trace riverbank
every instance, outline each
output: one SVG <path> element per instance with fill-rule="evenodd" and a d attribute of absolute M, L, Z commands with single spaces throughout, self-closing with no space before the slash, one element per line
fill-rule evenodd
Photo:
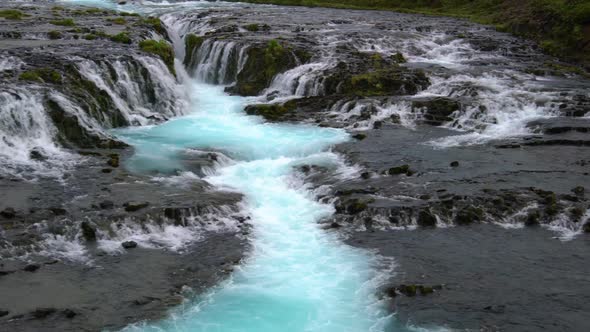
<path fill-rule="evenodd" d="M 392 1 L 386 0 L 371 1 L 363 0 L 243 0 L 252 3 L 335 8 L 355 9 L 387 10 L 392 11 L 456 17 L 469 19 L 475 22 L 494 26 L 500 31 L 509 32 L 518 36 L 534 40 L 546 53 L 580 64 L 588 70 L 590 66 L 590 3 L 559 0 L 536 0 L 514 1 L 499 0 L 495 1 L 478 0 L 474 1 L 460 0 L 448 0 L 444 1 L 434 0 L 418 1 L 396 0 Z"/>

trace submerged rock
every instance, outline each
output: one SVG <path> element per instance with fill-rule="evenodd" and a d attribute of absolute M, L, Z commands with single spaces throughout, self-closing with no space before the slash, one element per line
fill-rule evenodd
<path fill-rule="evenodd" d="M 149 202 L 135 202 L 131 201 L 133 202 L 128 202 L 123 204 L 125 211 L 130 212 L 134 212 L 149 206 Z"/>

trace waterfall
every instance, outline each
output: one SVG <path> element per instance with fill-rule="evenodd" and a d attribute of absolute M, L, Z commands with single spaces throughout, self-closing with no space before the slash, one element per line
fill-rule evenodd
<path fill-rule="evenodd" d="M 224 41 L 212 39 L 206 39 L 197 52 L 195 69 L 194 75 L 197 80 L 213 84 L 229 84 L 235 82 L 237 75 L 241 70 L 246 62 L 247 56 L 246 51 L 247 47 L 236 42 L 230 41 Z"/>
<path fill-rule="evenodd" d="M 287 97 L 301 97 L 320 96 L 324 94 L 323 80 L 325 71 L 333 67 L 331 62 L 325 61 L 327 62 L 320 62 L 304 64 L 277 75 L 271 83 L 270 87 L 265 90 L 265 94 L 269 94 L 279 92 L 280 96 Z"/>
<path fill-rule="evenodd" d="M 43 176 L 60 177 L 66 169 L 74 165 L 79 160 L 76 156 L 66 151 L 56 143 L 56 130 L 46 113 L 43 103 L 43 96 L 41 91 L 34 91 L 22 89 L 0 90 L 0 175 L 28 179 L 33 179 L 37 176 Z"/>

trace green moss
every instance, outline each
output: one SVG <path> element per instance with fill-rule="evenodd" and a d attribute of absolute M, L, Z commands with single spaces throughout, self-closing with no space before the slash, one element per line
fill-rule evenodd
<path fill-rule="evenodd" d="M 162 35 L 167 35 L 166 29 L 160 19 L 155 17 L 150 17 L 140 20 L 139 24 L 141 24 L 146 25 L 151 27 L 157 32 Z"/>
<path fill-rule="evenodd" d="M 94 40 L 98 37 L 94 34 L 87 34 L 82 37 L 86 40 Z"/>
<path fill-rule="evenodd" d="M 185 57 L 184 64 L 188 66 L 192 63 L 193 58 L 196 54 L 196 52 L 204 42 L 204 38 L 200 36 L 198 36 L 194 34 L 187 34 L 185 37 Z"/>
<path fill-rule="evenodd" d="M 132 42 L 132 41 L 127 32 L 122 32 L 118 34 L 110 37 L 110 40 L 114 42 L 126 44 L 131 44 Z"/>
<path fill-rule="evenodd" d="M 158 55 L 165 63 L 172 74 L 175 75 L 174 64 L 174 52 L 172 46 L 163 40 L 155 41 L 157 40 L 144 40 L 139 43 L 139 46 L 142 51 Z"/>
<path fill-rule="evenodd" d="M 27 15 L 20 11 L 21 10 L 9 9 L 3 9 L 5 10 L 0 10 L 0 17 L 3 18 L 13 20 L 20 20 Z"/>
<path fill-rule="evenodd" d="M 254 23 L 253 24 L 249 24 L 245 26 L 244 25 L 244 30 L 245 29 L 252 32 L 256 32 L 260 30 L 260 28 L 258 24 Z"/>
<path fill-rule="evenodd" d="M 62 38 L 62 33 L 58 31 L 53 30 L 48 32 L 48 37 L 53 40 L 60 39 Z"/>
<path fill-rule="evenodd" d="M 74 26 L 76 25 L 73 19 L 69 18 L 65 18 L 67 19 L 55 20 L 50 21 L 51 24 L 61 26 Z"/>
<path fill-rule="evenodd" d="M 137 13 L 124 12 L 120 12 L 119 14 L 120 16 L 135 17 L 139 17 L 141 16 Z"/>
<path fill-rule="evenodd" d="M 118 17 L 114 18 L 109 18 L 108 21 L 113 23 L 116 24 L 121 25 L 125 25 L 127 22 L 125 18 L 121 17 Z"/>
<path fill-rule="evenodd" d="M 294 110 L 296 106 L 294 101 L 290 101 L 283 104 L 267 104 L 249 105 L 245 110 L 247 114 L 252 115 L 258 115 L 263 117 L 268 120 L 273 121 L 280 120 L 282 116 Z"/>
<path fill-rule="evenodd" d="M 19 78 L 20 80 L 33 81 L 44 83 L 59 83 L 62 81 L 62 77 L 60 73 L 50 68 L 41 68 L 37 69 L 26 71 L 20 74 Z"/>

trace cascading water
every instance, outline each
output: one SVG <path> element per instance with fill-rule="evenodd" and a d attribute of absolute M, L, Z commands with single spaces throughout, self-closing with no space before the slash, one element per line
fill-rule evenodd
<path fill-rule="evenodd" d="M 224 95 L 220 88 L 193 82 L 193 115 L 172 120 L 157 127 L 124 129 L 116 132 L 138 149 L 129 166 L 135 170 L 171 171 L 180 165 L 174 162 L 175 154 L 185 148 L 218 149 L 228 153 L 235 161 L 208 177 L 208 181 L 221 187 L 228 187 L 244 193 L 254 225 L 253 250 L 251 256 L 230 280 L 170 318 L 155 324 L 130 326 L 128 330 L 152 331 L 160 330 L 193 331 L 322 331 L 381 331 L 387 323 L 388 319 L 374 295 L 379 280 L 374 269 L 376 258 L 367 253 L 340 243 L 335 235 L 322 231 L 316 221 L 331 215 L 332 206 L 315 202 L 311 194 L 292 174 L 294 167 L 311 162 L 331 167 L 339 166 L 337 155 L 325 151 L 329 146 L 347 140 L 344 131 L 316 127 L 266 124 L 255 118 L 242 114 L 243 98 Z"/>

